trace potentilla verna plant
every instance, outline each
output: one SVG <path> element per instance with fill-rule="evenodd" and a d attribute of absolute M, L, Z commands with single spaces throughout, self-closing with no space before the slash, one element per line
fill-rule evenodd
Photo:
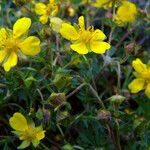
<path fill-rule="evenodd" d="M 0 64 L 1 62 L 4 68 L 6 72 L 7 71 L 8 71 L 17 64 L 18 60 L 18 57 L 22 55 L 22 54 L 26 55 L 33 56 L 39 53 L 40 51 L 40 39 L 35 36 L 31 36 L 27 37 L 27 32 L 31 25 L 31 19 L 29 18 L 23 17 L 25 18 L 18 19 L 14 25 L 13 27 L 13 31 L 5 28 L 1 28 L 0 31 L 0 50 L 1 48 L 0 55 Z"/>
<path fill-rule="evenodd" d="M 137 14 L 138 12 L 135 4 L 127 1 L 125 2 L 122 3 L 122 4 L 118 9 L 116 13 L 115 18 L 116 21 L 119 26 L 125 26 L 123 25 L 134 23 L 136 20 Z"/>
<path fill-rule="evenodd" d="M 61 35 L 68 40 L 70 40 L 73 44 L 70 45 L 71 49 L 75 51 L 80 54 L 86 54 L 93 51 L 94 53 L 101 54 L 105 53 L 106 50 L 110 49 L 110 44 L 106 42 L 102 41 L 106 39 L 106 36 L 101 30 L 97 29 L 95 31 L 93 26 L 87 27 L 87 29 L 86 29 L 84 21 L 84 17 L 82 16 L 80 16 L 78 20 L 79 22 L 78 28 L 77 26 L 75 29 L 75 27 L 67 23 L 62 23 L 62 26 L 60 30 Z"/>
<path fill-rule="evenodd" d="M 15 150 L 19 149 L 34 150 L 150 150 L 150 63 L 150 9 L 150 0 L 0 0 L 0 150 Z"/>
<path fill-rule="evenodd" d="M 49 0 L 49 2 L 46 6 L 44 3 L 37 3 L 35 6 L 35 10 L 36 14 L 40 15 L 40 21 L 42 24 L 46 24 L 47 23 L 50 16 L 54 17 L 57 13 L 59 8 L 58 4 L 54 1 L 56 0 Z"/>
<path fill-rule="evenodd" d="M 150 66 L 143 63 L 142 62 L 141 60 L 137 58 L 137 59 L 132 62 L 132 65 L 136 72 L 135 71 L 135 75 L 136 79 L 135 79 L 129 84 L 129 88 L 131 92 L 132 93 L 136 93 L 140 92 L 140 91 L 145 89 L 145 93 L 149 99 L 150 97 Z"/>
<path fill-rule="evenodd" d="M 21 113 L 17 112 L 15 113 L 14 113 L 12 117 L 9 120 L 9 122 L 10 126 L 16 131 L 12 131 L 13 133 L 19 137 L 19 139 L 23 141 L 19 147 L 17 148 L 19 149 L 23 149 L 27 147 L 32 143 L 34 147 L 37 147 L 39 144 L 41 139 L 42 140 L 45 136 L 45 132 L 42 128 L 42 126 L 36 127 L 35 126 L 34 122 L 32 122 L 28 123 L 26 119 Z"/>
<path fill-rule="evenodd" d="M 99 7 L 102 7 L 106 9 L 110 8 L 114 6 L 116 6 L 114 7 L 121 5 L 124 1 L 128 1 L 126 0 L 96 0 L 96 1 L 93 5 L 93 6 L 101 8 Z"/>

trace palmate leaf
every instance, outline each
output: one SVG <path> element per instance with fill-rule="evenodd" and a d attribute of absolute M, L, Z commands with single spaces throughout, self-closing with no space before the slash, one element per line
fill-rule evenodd
<path fill-rule="evenodd" d="M 140 106 L 138 110 L 138 111 L 142 112 L 140 111 L 144 112 L 144 116 L 148 119 L 150 119 L 150 112 L 149 105 L 150 107 L 150 102 L 147 98 L 143 99 L 144 98 L 140 99 L 137 99 L 137 102 L 139 105 Z"/>
<path fill-rule="evenodd" d="M 89 148 L 88 149 L 93 147 L 94 148 L 100 148 L 104 146 L 108 141 L 106 140 L 108 140 L 106 136 L 105 130 L 102 126 L 100 122 L 96 120 L 89 117 L 90 118 L 87 118 L 79 122 L 78 126 L 79 126 L 80 133 L 77 142 L 78 140 L 78 145 L 79 145 L 85 148 Z"/>

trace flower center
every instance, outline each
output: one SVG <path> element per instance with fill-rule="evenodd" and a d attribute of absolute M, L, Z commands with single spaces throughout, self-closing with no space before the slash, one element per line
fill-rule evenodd
<path fill-rule="evenodd" d="M 1 43 L 1 48 L 4 49 L 9 53 L 13 51 L 17 51 L 19 49 L 18 45 L 19 41 L 16 39 L 11 36 L 13 35 L 8 35 L 8 37 L 4 40 L 3 41 L 2 45 Z"/>
<path fill-rule="evenodd" d="M 57 9 L 57 5 L 53 3 L 51 5 L 51 3 L 47 5 L 47 15 L 52 15 L 53 16 L 53 14 L 52 14 L 54 10 L 55 12 Z"/>
<path fill-rule="evenodd" d="M 143 78 L 148 82 L 150 82 L 150 69 L 142 73 L 141 74 L 142 78 Z"/>
<path fill-rule="evenodd" d="M 79 30 L 80 40 L 86 44 L 90 43 L 90 42 L 92 39 L 92 33 L 93 33 L 92 29 L 88 28 L 90 29 L 84 30 L 86 29 L 81 29 Z"/>
<path fill-rule="evenodd" d="M 29 140 L 30 141 L 34 139 L 35 138 L 36 138 L 37 131 L 36 130 L 36 129 L 30 126 L 27 127 L 29 128 L 25 130 L 22 135 L 22 140 Z"/>

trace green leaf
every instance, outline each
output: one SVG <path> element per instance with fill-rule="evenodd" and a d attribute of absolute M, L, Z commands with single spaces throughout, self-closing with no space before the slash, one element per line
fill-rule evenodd
<path fill-rule="evenodd" d="M 72 145 L 68 144 L 67 144 L 63 146 L 62 149 L 63 150 L 73 150 L 73 149 Z"/>
<path fill-rule="evenodd" d="M 28 87 L 29 88 L 34 81 L 35 83 L 36 79 L 35 78 L 31 76 L 31 77 L 26 78 L 24 81 L 24 82 L 27 88 Z"/>
<path fill-rule="evenodd" d="M 58 88 L 61 89 L 69 85 L 70 85 L 72 78 L 71 76 L 61 74 L 57 74 L 55 77 L 55 79 L 53 81 L 54 85 Z"/>
<path fill-rule="evenodd" d="M 30 145 L 30 141 L 26 140 L 25 141 L 24 140 L 18 148 L 19 149 L 24 149 Z"/>
<path fill-rule="evenodd" d="M 32 139 L 32 143 L 34 147 L 37 147 L 38 146 L 40 141 L 38 139 L 34 139 L 33 141 Z"/>

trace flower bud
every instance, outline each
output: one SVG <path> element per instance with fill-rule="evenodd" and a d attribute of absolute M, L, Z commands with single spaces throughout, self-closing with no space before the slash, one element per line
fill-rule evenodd
<path fill-rule="evenodd" d="M 117 105 L 118 106 L 122 104 L 122 103 L 125 99 L 125 97 L 120 95 L 115 95 L 109 98 L 109 99 L 111 103 Z"/>
<path fill-rule="evenodd" d="M 48 100 L 53 106 L 57 106 L 61 105 L 66 101 L 66 97 L 64 93 L 52 93 L 48 99 Z"/>
<path fill-rule="evenodd" d="M 51 112 L 49 110 L 45 109 L 43 110 L 44 122 L 44 123 L 48 123 L 51 117 Z"/>
<path fill-rule="evenodd" d="M 111 113 L 109 111 L 105 110 L 101 110 L 98 112 L 97 119 L 99 120 L 103 120 L 107 121 L 111 119 Z"/>
<path fill-rule="evenodd" d="M 135 50 L 135 43 L 132 43 L 128 44 L 125 48 L 127 53 L 133 53 Z"/>
<path fill-rule="evenodd" d="M 75 15 L 75 11 L 73 7 L 69 6 L 66 8 L 66 10 L 67 14 L 71 17 L 73 17 Z"/>

